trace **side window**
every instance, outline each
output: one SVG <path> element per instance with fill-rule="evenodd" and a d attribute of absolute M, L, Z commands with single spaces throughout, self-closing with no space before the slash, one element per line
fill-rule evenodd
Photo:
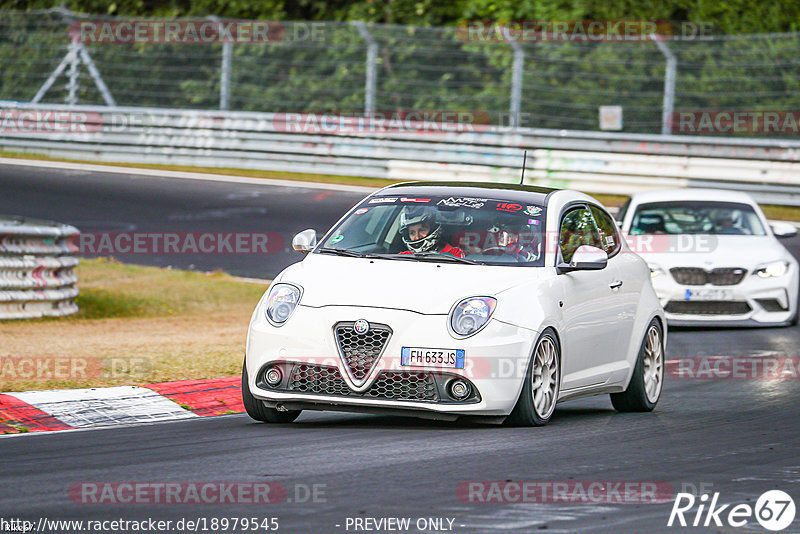
<path fill-rule="evenodd" d="M 598 230 L 603 249 L 609 257 L 615 255 L 619 250 L 621 246 L 619 235 L 615 224 L 610 215 L 600 208 L 592 205 L 590 208 L 595 220 Z"/>
<path fill-rule="evenodd" d="M 562 219 L 559 237 L 559 244 L 563 260 L 568 263 L 572 260 L 572 257 L 576 249 L 583 245 L 588 245 L 603 249 L 592 214 L 586 207 L 579 207 L 569 211 L 564 215 Z"/>

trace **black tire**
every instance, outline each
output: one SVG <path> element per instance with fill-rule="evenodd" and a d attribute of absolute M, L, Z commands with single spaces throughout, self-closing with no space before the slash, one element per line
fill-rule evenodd
<path fill-rule="evenodd" d="M 279 411 L 273 408 L 266 407 L 263 402 L 253 396 L 249 388 L 248 376 L 247 371 L 246 364 L 243 364 L 242 379 L 242 399 L 247 414 L 253 419 L 257 421 L 269 423 L 291 423 L 301 414 L 301 410 Z"/>
<path fill-rule="evenodd" d="M 545 426 L 551 418 L 555 408 L 560 390 L 561 380 L 561 359 L 560 348 L 557 337 L 551 330 L 545 330 L 538 339 L 532 353 L 526 373 L 522 390 L 515 406 L 505 422 L 508 426 Z M 555 365 L 555 391 L 551 393 L 552 403 L 545 413 L 540 413 L 534 401 L 533 381 L 534 365 L 539 351 L 544 348 L 543 344 L 549 343 L 553 351 L 553 361 Z M 552 373 L 547 374 L 552 378 Z"/>
<path fill-rule="evenodd" d="M 666 361 L 664 351 L 663 330 L 660 323 L 657 319 L 653 319 L 646 330 L 640 349 L 634 371 L 627 389 L 623 392 L 610 394 L 612 405 L 619 412 L 648 412 L 653 410 L 657 404 L 663 389 L 663 381 L 666 373 L 665 368 Z M 654 399 L 648 396 L 645 383 L 645 363 L 648 342 L 652 331 L 657 332 L 660 355 L 660 383 Z"/>

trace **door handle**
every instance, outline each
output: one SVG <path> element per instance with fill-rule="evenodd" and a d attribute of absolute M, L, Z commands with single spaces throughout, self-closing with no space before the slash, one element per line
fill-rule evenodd
<path fill-rule="evenodd" d="M 620 288 L 623 284 L 623 281 L 621 280 L 617 280 L 608 285 L 612 289 L 616 289 Z"/>

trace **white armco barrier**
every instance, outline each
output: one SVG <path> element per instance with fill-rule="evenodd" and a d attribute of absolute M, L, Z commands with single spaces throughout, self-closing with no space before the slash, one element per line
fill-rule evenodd
<path fill-rule="evenodd" d="M 0 216 L 0 320 L 34 318 L 45 316 L 62 316 L 77 312 L 78 308 L 73 299 L 78 295 L 77 276 L 73 269 L 78 263 L 74 241 L 79 232 L 75 227 L 57 223 L 12 217 Z"/>
<path fill-rule="evenodd" d="M 517 182 L 524 149 L 528 150 L 526 183 L 598 193 L 629 194 L 633 192 L 664 187 L 706 187 L 747 191 L 760 203 L 800 206 L 800 140 L 658 135 L 494 127 L 465 123 L 423 123 L 404 120 L 379 126 L 356 119 L 337 120 L 335 116 L 320 115 L 52 105 L 0 102 L 0 149 L 93 161 L 233 168 L 413 180 L 482 181 Z"/>

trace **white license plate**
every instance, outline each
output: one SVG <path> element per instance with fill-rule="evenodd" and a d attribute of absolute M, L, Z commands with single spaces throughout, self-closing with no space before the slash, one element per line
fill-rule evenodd
<path fill-rule="evenodd" d="M 464 369 L 465 350 L 460 349 L 427 348 L 421 347 L 402 347 L 401 354 L 401 366 L 415 366 L 458 369 Z"/>
<path fill-rule="evenodd" d="M 729 289 L 704 288 L 702 289 L 686 289 L 684 295 L 684 300 L 707 301 L 709 300 L 716 301 L 734 300 L 734 296 L 733 291 Z"/>

